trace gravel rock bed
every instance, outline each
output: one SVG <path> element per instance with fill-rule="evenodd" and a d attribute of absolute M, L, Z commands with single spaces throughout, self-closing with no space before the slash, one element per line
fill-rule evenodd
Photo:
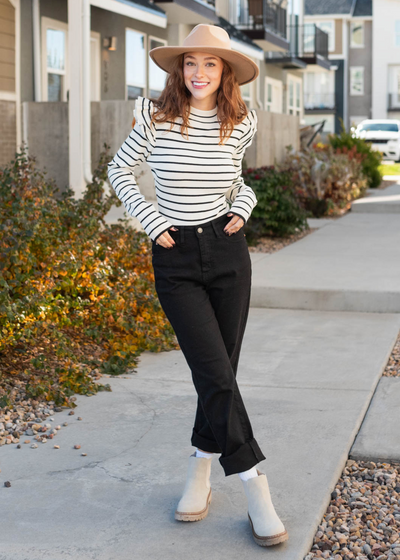
<path fill-rule="evenodd" d="M 311 233 L 318 228 L 311 228 L 295 234 L 288 237 L 272 237 L 266 236 L 260 238 L 255 246 L 249 246 L 249 252 L 264 253 L 273 253 L 280 250 L 289 245 L 301 239 Z"/>
<path fill-rule="evenodd" d="M 397 340 L 390 356 L 388 362 L 382 375 L 392 377 L 400 377 L 400 332 Z"/>
<path fill-rule="evenodd" d="M 316 533 L 310 553 L 305 556 L 303 560 L 311 560 L 315 558 L 324 558 L 330 560 L 400 560 L 400 464 L 348 460 L 340 478 L 331 496 L 330 504 Z"/>
<path fill-rule="evenodd" d="M 28 444 L 41 443 L 45 443 L 55 437 L 62 426 L 57 425 L 53 416 L 56 412 L 61 412 L 65 407 L 55 407 L 53 400 L 46 403 L 36 401 L 32 399 L 20 403 L 0 411 L 0 446 L 8 444 L 18 444 L 23 443 Z M 75 401 L 77 397 L 70 397 L 71 402 Z M 73 409 L 70 413 L 74 414 Z"/>

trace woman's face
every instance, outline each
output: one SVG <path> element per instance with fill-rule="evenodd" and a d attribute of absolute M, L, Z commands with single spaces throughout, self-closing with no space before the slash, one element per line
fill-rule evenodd
<path fill-rule="evenodd" d="M 215 103 L 217 96 L 217 91 L 220 85 L 223 68 L 223 62 L 221 58 L 208 53 L 196 52 L 193 52 L 184 54 L 183 70 L 185 85 L 195 99 L 200 101 L 204 100 L 210 96 L 214 96 L 213 102 Z"/>

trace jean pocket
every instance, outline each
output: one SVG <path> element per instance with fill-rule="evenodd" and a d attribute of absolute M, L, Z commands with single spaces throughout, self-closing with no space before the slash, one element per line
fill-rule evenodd
<path fill-rule="evenodd" d="M 229 243 L 241 241 L 241 240 L 245 239 L 244 229 L 242 226 L 238 231 L 229 235 L 222 228 L 221 237 L 223 237 Z"/>
<path fill-rule="evenodd" d="M 171 248 L 167 248 L 157 243 L 154 239 L 152 242 L 152 255 L 160 255 L 167 254 L 174 251 L 174 250 L 177 246 L 179 242 L 179 231 L 168 230 L 168 232 L 172 238 L 175 242 L 175 243 Z"/>

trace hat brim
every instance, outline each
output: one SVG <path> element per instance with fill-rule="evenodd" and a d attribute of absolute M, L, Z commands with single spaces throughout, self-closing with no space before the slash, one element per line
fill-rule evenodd
<path fill-rule="evenodd" d="M 206 46 L 183 47 L 177 46 L 160 46 L 149 51 L 149 54 L 154 63 L 166 72 L 170 73 L 172 69 L 174 61 L 178 55 L 189 52 L 203 52 L 213 54 L 227 61 L 231 65 L 240 86 L 254 81 L 258 77 L 259 73 L 258 65 L 249 57 L 237 51 L 230 49 Z"/>

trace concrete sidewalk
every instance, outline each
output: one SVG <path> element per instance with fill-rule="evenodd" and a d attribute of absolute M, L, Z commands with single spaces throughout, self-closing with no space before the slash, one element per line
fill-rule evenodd
<path fill-rule="evenodd" d="M 357 213 L 350 213 L 339 219 L 335 220 L 293 244 L 273 254 L 251 253 L 253 265 L 253 281 L 251 305 L 256 307 L 335 311 L 376 312 L 381 313 L 400 312 L 400 216 L 394 213 L 383 214 Z"/>
<path fill-rule="evenodd" d="M 252 422 L 255 435 L 267 458 L 259 466 L 267 474 L 275 507 L 289 531 L 289 541 L 266 550 L 256 545 L 251 536 L 242 484 L 237 476 L 225 477 L 216 456 L 213 460 L 212 476 L 213 498 L 208 518 L 198 523 L 184 524 L 174 520 L 174 511 L 185 481 L 188 456 L 193 452 L 190 439 L 197 399 L 187 364 L 180 351 L 143 355 L 137 373 L 125 378 L 110 379 L 113 393 L 102 393 L 90 398 L 78 396 L 78 408 L 74 416 L 67 416 L 67 411 L 55 414 L 55 423 L 68 422 L 54 440 L 33 450 L 27 444 L 18 450 L 15 445 L 1 447 L 0 500 L 2 512 L 0 560 L 176 560 L 185 558 L 218 560 L 268 557 L 273 560 L 302 560 L 312 545 L 312 540 L 329 500 L 400 328 L 400 315 L 337 313 L 257 309 L 251 309 L 238 374 L 239 385 Z M 3 486 L 5 479 L 11 481 L 11 489 Z M 81 444 L 81 450 L 72 449 L 75 443 Z"/>
<path fill-rule="evenodd" d="M 366 197 L 356 200 L 352 204 L 352 212 L 361 213 L 391 213 L 400 214 L 400 184 L 394 184 L 382 190 L 376 189 L 371 189 Z"/>

